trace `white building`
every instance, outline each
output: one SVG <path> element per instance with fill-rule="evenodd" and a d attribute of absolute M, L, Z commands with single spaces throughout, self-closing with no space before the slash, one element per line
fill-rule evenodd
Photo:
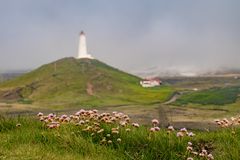
<path fill-rule="evenodd" d="M 140 81 L 140 85 L 145 88 L 159 86 L 163 83 L 162 82 L 159 78 L 147 78 L 149 79 L 144 79 Z"/>
<path fill-rule="evenodd" d="M 88 54 L 87 50 L 86 37 L 84 32 L 82 30 L 79 36 L 79 42 L 78 57 L 76 58 L 80 59 L 82 58 L 95 59 L 89 54 Z"/>
<path fill-rule="evenodd" d="M 196 88 L 193 88 L 193 91 L 198 91 L 200 89 Z"/>

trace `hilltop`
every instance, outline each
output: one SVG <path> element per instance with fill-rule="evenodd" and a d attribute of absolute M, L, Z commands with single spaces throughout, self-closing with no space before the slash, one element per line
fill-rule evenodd
<path fill-rule="evenodd" d="M 37 69 L 11 80 L 0 83 L 0 97 L 1 101 L 16 101 L 24 103 L 31 103 L 40 104 L 46 106 L 66 106 L 89 105 L 95 106 L 102 105 L 114 105 L 138 103 L 152 103 L 166 100 L 172 93 L 172 89 L 166 86 L 163 86 L 151 89 L 142 88 L 139 84 L 139 77 L 121 71 L 95 59 L 76 59 L 71 57 L 69 58 L 64 58 L 42 66 Z"/>

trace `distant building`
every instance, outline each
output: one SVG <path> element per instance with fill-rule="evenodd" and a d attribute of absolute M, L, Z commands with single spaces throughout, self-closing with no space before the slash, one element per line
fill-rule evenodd
<path fill-rule="evenodd" d="M 162 84 L 162 80 L 161 82 L 160 78 L 156 77 L 154 78 L 147 78 L 140 81 L 140 84 L 141 86 L 146 88 L 151 87 L 160 86 Z"/>
<path fill-rule="evenodd" d="M 193 88 L 193 91 L 198 91 L 200 89 L 196 88 Z"/>

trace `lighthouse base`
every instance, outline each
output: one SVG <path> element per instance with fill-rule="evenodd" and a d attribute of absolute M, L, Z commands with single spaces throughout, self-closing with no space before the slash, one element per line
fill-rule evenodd
<path fill-rule="evenodd" d="M 89 54 L 85 55 L 81 55 L 76 58 L 80 59 L 84 58 L 91 59 L 95 59 Z"/>

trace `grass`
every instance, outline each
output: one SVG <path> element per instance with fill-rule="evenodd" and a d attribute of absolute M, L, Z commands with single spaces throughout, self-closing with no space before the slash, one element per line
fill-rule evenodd
<path fill-rule="evenodd" d="M 0 159 L 54 159 L 89 159 L 98 160 L 117 159 L 115 160 L 127 159 L 150 160 L 148 159 L 174 160 L 185 159 L 191 155 L 187 152 L 186 148 L 188 141 L 192 141 L 194 150 L 199 150 L 203 145 L 209 149 L 216 159 L 220 160 L 233 159 L 238 159 L 240 155 L 240 128 L 234 128 L 235 133 L 233 134 L 231 129 L 222 129 L 210 132 L 195 131 L 196 135 L 195 137 L 176 137 L 176 132 L 169 133 L 168 135 L 166 129 L 161 129 L 159 132 L 149 133 L 149 126 L 140 126 L 140 128 L 128 127 L 132 130 L 129 132 L 125 132 L 123 128 L 120 127 L 120 132 L 118 136 L 111 136 L 112 144 L 107 144 L 101 145 L 99 142 L 100 138 L 108 133 L 112 127 L 116 127 L 116 124 L 109 125 L 101 124 L 101 127 L 105 129 L 106 132 L 99 136 L 92 136 L 90 133 L 82 131 L 81 127 L 71 124 L 63 124 L 57 129 L 48 129 L 43 123 L 32 117 L 18 117 L 10 118 L 0 117 Z M 115 141 L 119 137 L 123 140 L 119 143 Z M 20 127 L 15 126 L 20 123 Z"/>
<path fill-rule="evenodd" d="M 189 103 L 205 105 L 224 105 L 228 104 L 235 103 L 240 93 L 240 87 L 227 87 L 223 88 L 214 88 L 200 91 L 192 92 L 184 94 L 178 99 L 173 103 L 176 105 L 184 105 Z"/>
<path fill-rule="evenodd" d="M 162 102 L 166 100 L 170 97 L 174 90 L 171 86 L 164 86 L 153 88 L 142 88 L 139 83 L 140 78 L 124 72 L 107 65 L 97 60 L 92 60 L 82 59 L 78 60 L 74 58 L 64 58 L 52 63 L 44 65 L 35 70 L 24 75 L 11 80 L 0 83 L 0 100 L 1 98 L 1 90 L 2 92 L 10 91 L 12 96 L 10 100 L 20 101 L 22 103 L 29 103 L 36 104 L 50 108 L 53 106 L 65 106 L 63 107 L 73 106 L 90 105 L 95 107 L 111 105 L 130 104 L 148 104 L 158 102 Z M 54 68 L 56 63 L 56 71 Z M 3 99 L 3 101 L 7 98 Z"/>

